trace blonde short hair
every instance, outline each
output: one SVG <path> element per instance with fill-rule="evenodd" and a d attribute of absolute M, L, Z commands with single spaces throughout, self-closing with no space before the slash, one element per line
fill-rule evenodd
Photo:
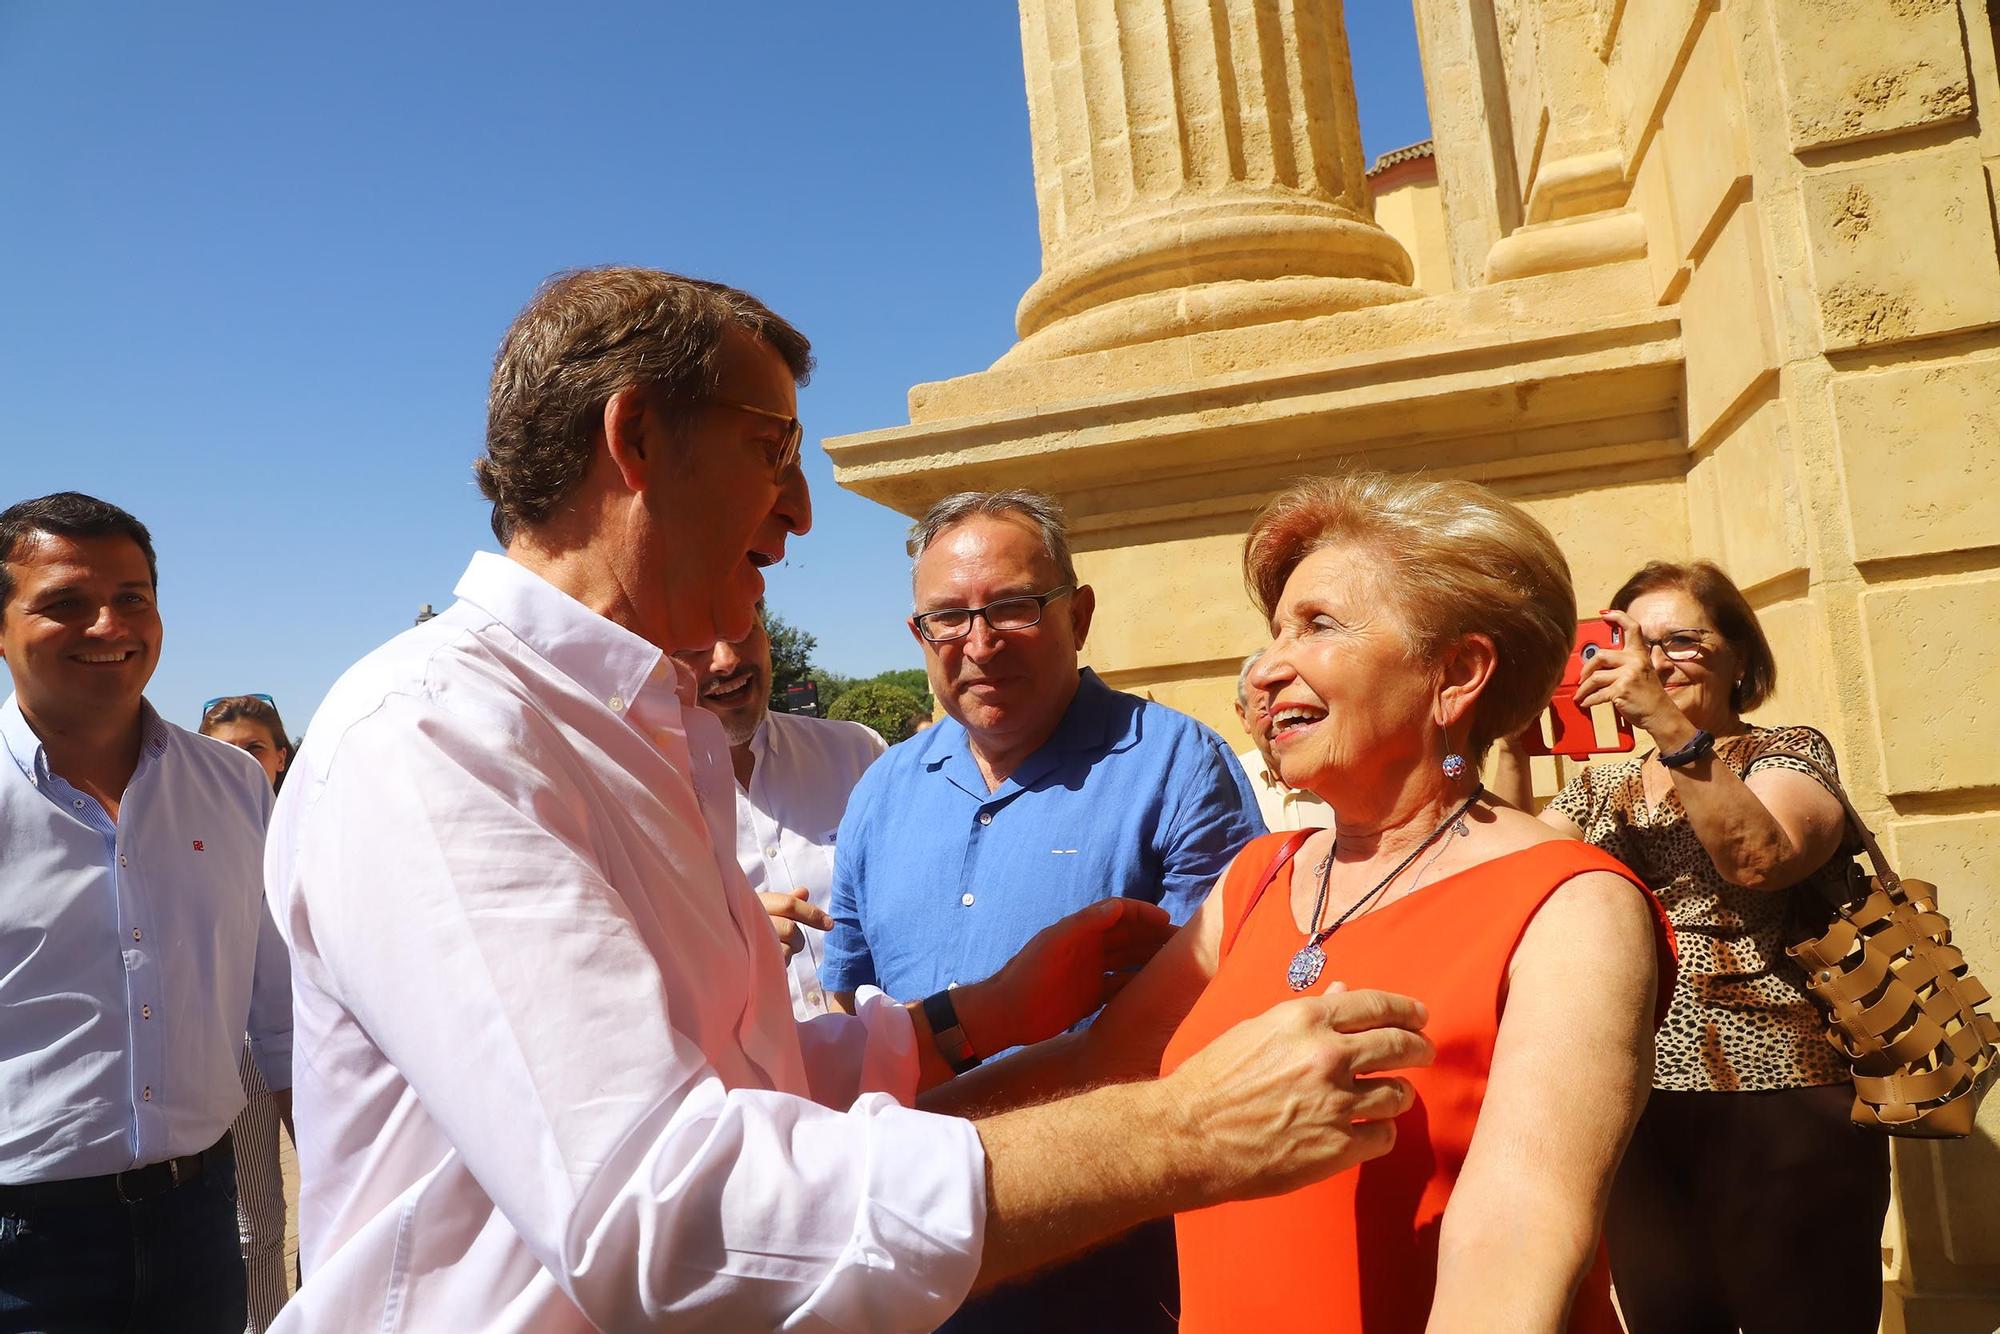
<path fill-rule="evenodd" d="M 1244 572 L 1251 598 L 1268 619 L 1293 571 L 1310 553 L 1331 545 L 1355 545 L 1379 558 L 1382 591 L 1393 600 L 1410 631 L 1411 661 L 1427 667 L 1436 662 L 1448 646 L 1474 632 L 1492 639 L 1497 653 L 1493 675 L 1475 706 L 1467 751 L 1475 760 L 1494 739 L 1523 729 L 1548 703 L 1576 638 L 1576 603 L 1568 564 L 1550 532 L 1524 510 L 1481 485 L 1466 481 L 1362 472 L 1300 481 L 1270 501 L 1254 520 L 1245 543 Z"/>

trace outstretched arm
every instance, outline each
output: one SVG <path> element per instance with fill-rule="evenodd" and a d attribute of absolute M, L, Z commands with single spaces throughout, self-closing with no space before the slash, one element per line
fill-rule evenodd
<path fill-rule="evenodd" d="M 1613 1175 L 1650 1088 L 1656 974 L 1655 926 L 1650 905 L 1630 883 L 1608 872 L 1590 872 L 1570 880 L 1552 895 L 1530 923 L 1512 962 L 1490 1078 L 1473 1141 L 1442 1221 L 1436 1293 L 1427 1329 L 1440 1332 L 1478 1329 L 1496 1334 L 1559 1334 L 1579 1282 L 1593 1259 Z"/>
<path fill-rule="evenodd" d="M 1112 1000 L 1091 1027 L 1045 1041 L 932 1088 L 918 1102 L 926 1110 L 971 1116 L 985 1116 L 1101 1085 L 1155 1077 L 1167 1042 L 1214 973 L 1221 931 L 1222 895 L 1213 892 L 1195 915 Z M 931 1045 L 919 1017 L 921 1050 Z"/>

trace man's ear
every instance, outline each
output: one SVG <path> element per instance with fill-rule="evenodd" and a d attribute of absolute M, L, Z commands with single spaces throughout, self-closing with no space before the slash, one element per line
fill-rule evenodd
<path fill-rule="evenodd" d="M 601 426 L 606 452 L 626 489 L 635 493 L 645 491 L 650 476 L 647 431 L 655 416 L 646 388 L 630 386 L 613 393 L 604 406 Z"/>
<path fill-rule="evenodd" d="M 914 617 L 906 618 L 905 625 L 921 649 L 928 649 L 929 645 L 920 632 L 915 621 Z"/>
<path fill-rule="evenodd" d="M 1088 585 L 1081 585 L 1070 596 L 1070 608 L 1075 644 L 1079 650 L 1084 646 L 1093 619 L 1095 603 L 1094 590 Z"/>

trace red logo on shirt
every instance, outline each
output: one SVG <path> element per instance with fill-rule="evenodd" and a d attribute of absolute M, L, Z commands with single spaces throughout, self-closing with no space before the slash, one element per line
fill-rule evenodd
<path fill-rule="evenodd" d="M 192 847 L 195 852 L 205 852 L 203 840 L 197 839 L 192 841 Z"/>

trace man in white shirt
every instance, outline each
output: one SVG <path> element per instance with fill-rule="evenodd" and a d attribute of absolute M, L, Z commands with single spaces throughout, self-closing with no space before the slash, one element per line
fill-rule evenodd
<path fill-rule="evenodd" d="M 909 1101 L 985 1052 L 1053 1035 L 1101 1002 L 1115 977 L 1159 947 L 1164 915 L 1132 900 L 1102 903 L 1049 929 L 994 977 L 906 1007 L 864 992 L 856 1014 L 793 1020 L 770 922 L 736 864 L 727 741 L 670 653 L 748 634 L 767 567 L 810 522 L 795 391 L 811 367 L 806 339 L 744 292 L 644 269 L 596 269 L 559 276 L 515 320 L 496 360 L 480 480 L 507 555 L 475 555 L 447 612 L 395 638 L 341 677 L 314 720 L 277 806 L 266 887 L 294 960 L 303 1287 L 277 1328 L 334 1331 L 929 1330 L 968 1294 L 1168 1212 L 1289 1188 L 1386 1152 L 1408 1085 L 1365 1075 L 1429 1060 L 1416 1002 L 1367 992 L 1294 1000 L 1231 1032 L 1170 1076 L 964 1120 L 912 1110 Z"/>
<path fill-rule="evenodd" d="M 822 942 L 831 922 L 827 909 L 833 871 L 835 837 L 851 791 L 869 765 L 887 748 L 882 738 L 865 724 L 769 711 L 772 671 L 771 647 L 760 602 L 752 632 L 739 641 L 719 641 L 713 648 L 676 654 L 695 674 L 699 704 L 719 719 L 728 739 L 735 780 L 736 859 L 771 917 L 785 953 L 794 1013 L 801 1021 L 829 1012 L 818 974 Z"/>
<path fill-rule="evenodd" d="M 1250 781 L 1266 828 L 1274 832 L 1334 827 L 1333 809 L 1311 792 L 1289 786 L 1279 777 L 1277 762 L 1271 748 L 1269 694 L 1250 683 L 1250 674 L 1262 655 L 1261 650 L 1247 656 L 1239 669 L 1235 707 L 1237 718 L 1254 745 L 1235 757 Z"/>

